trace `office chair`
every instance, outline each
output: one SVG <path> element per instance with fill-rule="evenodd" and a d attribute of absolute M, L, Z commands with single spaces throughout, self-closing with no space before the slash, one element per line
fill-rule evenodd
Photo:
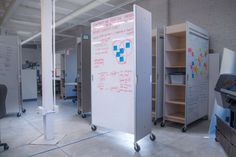
<path fill-rule="evenodd" d="M 5 104 L 7 93 L 7 87 L 4 85 L 0 84 L 0 111 L 1 113 L 0 118 L 4 117 L 6 114 L 6 109 Z M 9 148 L 9 146 L 5 143 L 1 143 L 1 138 L 0 140 L 0 147 L 2 147 L 3 145 L 4 149 L 4 150 L 8 150 Z M 0 139 L 1 137 L 1 132 L 0 134 Z"/>

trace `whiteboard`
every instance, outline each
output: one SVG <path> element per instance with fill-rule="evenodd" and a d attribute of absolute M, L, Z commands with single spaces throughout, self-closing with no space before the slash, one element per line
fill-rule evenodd
<path fill-rule="evenodd" d="M 208 55 L 209 49 L 209 41 L 207 33 L 206 33 L 197 27 L 196 28 L 190 24 L 188 24 L 187 42 L 186 67 L 187 78 L 186 99 L 186 111 L 187 109 L 186 116 L 186 124 L 189 124 L 194 121 L 207 115 L 208 113 L 208 106 L 209 82 L 209 66 L 208 59 L 209 53 Z"/>
<path fill-rule="evenodd" d="M 6 101 L 6 109 L 7 113 L 15 113 L 19 111 L 19 106 L 21 102 L 20 99 L 20 83 L 18 78 L 19 74 L 19 52 L 18 41 L 17 37 L 13 36 L 0 36 L 0 83 L 6 85 L 8 90 Z"/>
<path fill-rule="evenodd" d="M 37 83 L 36 70 L 34 69 L 23 69 L 21 72 L 22 88 L 22 99 L 24 100 L 28 100 L 37 99 Z"/>
<path fill-rule="evenodd" d="M 105 127 L 112 129 L 134 134 L 135 100 L 135 68 L 136 62 L 135 58 L 134 31 L 134 15 L 133 11 L 128 13 L 92 23 L 91 26 L 91 62 L 92 84 L 92 124 Z"/>

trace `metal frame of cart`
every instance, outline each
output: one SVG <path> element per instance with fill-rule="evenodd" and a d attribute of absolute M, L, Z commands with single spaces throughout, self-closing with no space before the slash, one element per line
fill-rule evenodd
<path fill-rule="evenodd" d="M 209 41 L 209 37 L 208 32 L 201 28 L 189 22 L 184 23 L 176 25 L 168 26 L 165 29 L 165 40 L 164 45 L 165 49 L 164 58 L 164 99 L 163 110 L 164 114 L 163 121 L 160 126 L 165 127 L 165 121 L 169 121 L 179 123 L 184 125 L 182 129 L 183 133 L 187 130 L 187 126 L 193 122 L 197 120 L 202 118 L 207 117 L 208 111 L 208 86 L 209 82 L 208 75 L 208 63 Z M 178 72 L 185 73 L 185 83 L 175 84 L 170 82 L 169 77 L 169 73 L 174 73 Z"/>

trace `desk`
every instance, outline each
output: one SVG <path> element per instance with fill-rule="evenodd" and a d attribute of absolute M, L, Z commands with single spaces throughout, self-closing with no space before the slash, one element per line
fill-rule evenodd
<path fill-rule="evenodd" d="M 77 86 L 77 83 L 75 82 L 71 82 L 73 83 L 65 83 L 65 86 Z"/>

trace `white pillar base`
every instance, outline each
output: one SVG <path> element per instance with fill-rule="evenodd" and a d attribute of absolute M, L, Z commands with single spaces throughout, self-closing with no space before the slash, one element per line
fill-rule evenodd
<path fill-rule="evenodd" d="M 54 117 L 53 113 L 54 114 L 52 111 L 51 113 L 47 113 L 43 115 L 43 119 L 44 131 L 44 136 L 45 140 L 53 140 L 54 138 L 54 120 L 53 122 L 54 118 Z"/>

